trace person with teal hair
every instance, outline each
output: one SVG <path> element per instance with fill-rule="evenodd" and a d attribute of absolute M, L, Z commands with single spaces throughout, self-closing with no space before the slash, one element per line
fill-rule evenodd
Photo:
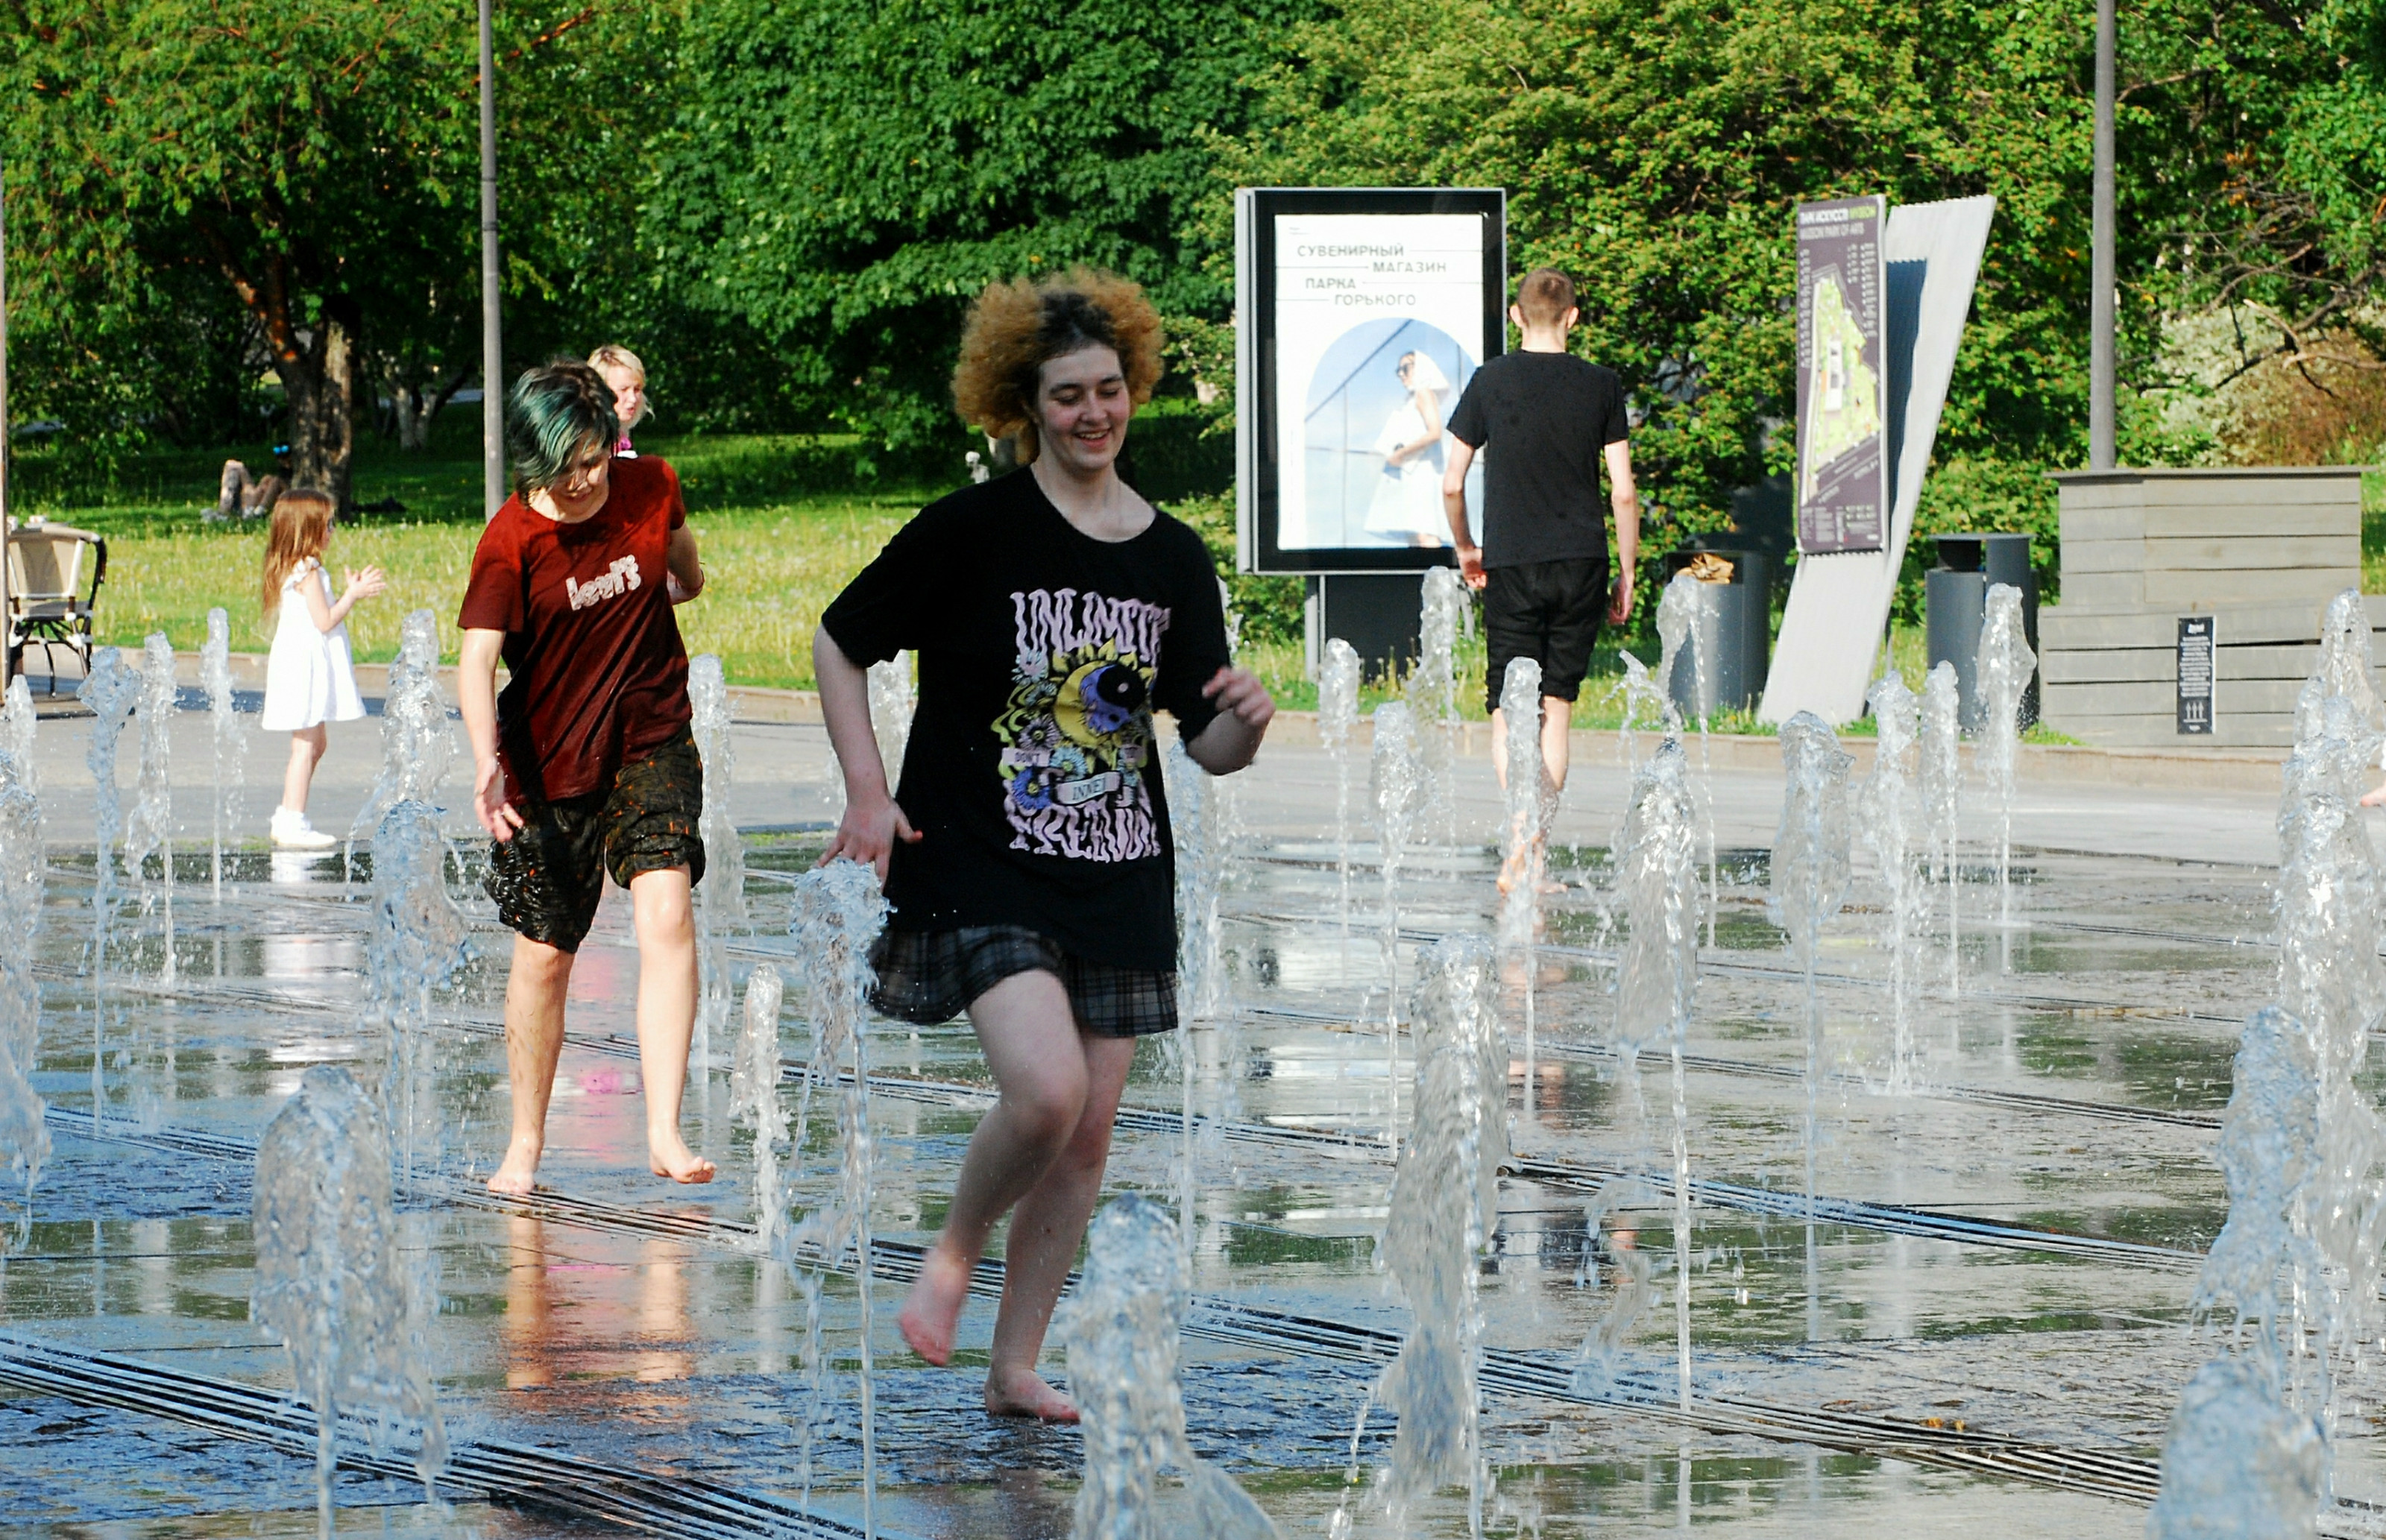
<path fill-rule="evenodd" d="M 457 694 L 474 757 L 474 813 L 493 842 L 485 887 L 516 936 L 504 1011 L 513 1133 L 491 1190 L 530 1192 L 545 1148 L 546 1117 L 563 1036 L 566 995 L 576 951 L 593 922 L 607 875 L 630 891 L 640 960 L 636 1016 L 652 1171 L 681 1183 L 710 1182 L 715 1167 L 686 1146 L 678 1124 L 698 993 L 691 889 L 703 876 L 702 766 L 692 737 L 686 656 L 672 607 L 702 591 L 704 577 L 674 470 L 657 457 L 616 457 L 621 428 L 609 383 L 589 365 L 565 360 L 524 372 L 508 394 L 505 435 L 516 489 L 483 530 L 458 620 L 463 633 Z M 502 696 L 494 690 L 500 657 L 510 674 Z"/>

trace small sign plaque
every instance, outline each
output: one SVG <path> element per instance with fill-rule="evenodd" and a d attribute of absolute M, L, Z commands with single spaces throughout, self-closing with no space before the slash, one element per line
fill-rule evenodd
<path fill-rule="evenodd" d="M 2183 735 L 2208 735 L 2214 732 L 2214 700 L 2216 616 L 2180 617 L 2178 624 L 2177 692 L 2177 732 Z"/>

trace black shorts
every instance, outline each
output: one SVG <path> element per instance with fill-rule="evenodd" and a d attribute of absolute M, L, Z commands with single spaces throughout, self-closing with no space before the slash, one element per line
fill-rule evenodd
<path fill-rule="evenodd" d="M 584 940 L 597 910 L 607 872 L 623 888 L 639 873 L 686 866 L 696 883 L 705 874 L 706 858 L 698 829 L 703 808 L 703 768 L 690 731 L 686 730 L 647 757 L 622 765 L 609 788 L 551 803 L 514 802 L 525 826 L 493 846 L 484 885 L 505 924 L 525 937 L 572 953 Z"/>
<path fill-rule="evenodd" d="M 873 946 L 871 960 L 878 977 L 872 1001 L 884 1014 L 925 1026 L 950 1020 L 996 984 L 1018 973 L 1039 970 L 1055 974 L 1067 993 L 1080 1031 L 1095 1037 L 1132 1037 L 1173 1031 L 1178 1026 L 1175 972 L 1130 969 L 1070 956 L 1049 938 L 1022 926 L 984 926 L 933 932 L 885 931 Z"/>
<path fill-rule="evenodd" d="M 1609 597 L 1608 567 L 1604 559 L 1586 558 L 1488 569 L 1483 607 L 1488 659 L 1486 687 L 1487 710 L 1497 710 L 1508 663 L 1519 657 L 1535 658 L 1542 668 L 1541 693 L 1545 696 L 1575 701 L 1589 668 Z"/>

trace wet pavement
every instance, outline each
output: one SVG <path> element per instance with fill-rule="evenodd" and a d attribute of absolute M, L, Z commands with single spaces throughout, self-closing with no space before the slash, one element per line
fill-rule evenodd
<path fill-rule="evenodd" d="M 1718 900 L 1688 1047 L 1694 1416 L 1676 1409 L 1669 1066 L 1611 1047 L 1613 966 L 1624 927 L 1604 850 L 1624 802 L 1621 770 L 1585 769 L 1563 811 L 1527 1052 L 1520 963 L 1508 978 L 1514 1167 L 1483 1275 L 1490 1534 L 1626 1534 L 1694 1525 L 1736 1534 L 2141 1534 L 2165 1421 L 2212 1342 L 2187 1321 L 2195 1266 L 2226 1214 L 2212 1147 L 2242 1019 L 2272 993 L 2270 800 L 2026 785 L 2017 812 L 2011 920 L 2002 924 L 1983 810 L 1967 816 L 1953 997 L 1940 887 L 1908 1028 L 1918 1083 L 1893 1095 L 1880 888 L 1864 874 L 1826 934 L 1814 991 L 1824 1043 L 1813 1245 L 1804 1199 L 1806 992 L 1763 907 L 1778 776 L 1713 776 Z M 250 1151 L 309 1065 L 378 1066 L 383 1048 L 364 970 L 371 907 L 338 860 L 271 857 L 237 839 L 220 900 L 209 882 L 206 740 L 184 714 L 172 982 L 162 981 L 163 909 L 119 919 L 103 992 L 91 970 L 91 785 L 78 721 L 45 721 L 39 750 L 51 851 L 39 1076 L 56 1147 L 0 1276 L 0 1333 L 128 1369 L 125 1405 L 0 1386 L 0 1522 L 32 1535 L 300 1534 L 313 1524 L 309 1460 L 142 1404 L 139 1367 L 284 1393 L 288 1357 L 251 1322 Z M 836 1379 L 816 1420 L 800 1393 L 805 1295 L 751 1245 L 750 1139 L 727 1119 L 729 1045 L 687 1098 L 691 1138 L 723 1166 L 710 1188 L 675 1189 L 647 1175 L 631 1011 L 636 968 L 624 904 L 610 898 L 576 971 L 540 1203 L 482 1196 L 509 1112 L 498 1023 L 507 939 L 469 878 L 480 857 L 458 813 L 456 882 L 478 956 L 433 1005 L 442 1171 L 402 1196 L 407 1244 L 436 1278 L 436 1376 L 451 1441 L 596 1473 L 635 1472 L 860 1522 L 855 1280 L 828 1278 L 818 1303 Z M 1365 1490 L 1388 1453 L 1388 1425 L 1369 1421 L 1350 1489 L 1353 1426 L 1404 1308 L 1376 1258 L 1388 1187 L 1388 975 L 1402 990 L 1433 936 L 1491 928 L 1497 794 L 1482 758 L 1459 760 L 1455 815 L 1401 883 L 1397 958 L 1387 962 L 1378 866 L 1355 804 L 1346 901 L 1329 761 L 1291 748 L 1243 779 L 1222 925 L 1229 1008 L 1191 1033 L 1198 1229 L 1184 1388 L 1193 1445 L 1240 1480 L 1288 1534 L 1320 1534 L 1345 1494 L 1359 1535 L 1392 1533 Z M 871 1037 L 878 1149 L 875 1357 L 881 1532 L 921 1536 L 1065 1535 L 1081 1455 L 1075 1433 L 987 1420 L 977 1404 L 993 1310 L 974 1300 L 948 1371 L 912 1358 L 891 1328 L 905 1256 L 933 1234 L 986 1082 L 968 1031 L 878 1023 Z M 827 804 L 818 729 L 747 725 L 736 740 L 753 924 L 727 945 L 733 974 L 790 957 L 788 883 L 816 855 Z M 425 1508 L 419 1486 L 358 1471 L 339 1479 L 344 1533 L 579 1534 L 617 1530 L 520 1502 Z M 1151 1043 L 1139 1055 L 1109 1182 L 1175 1206 L 1186 1149 L 1178 1066 Z M 1654 1289 L 1608 1385 L 1576 1383 L 1579 1350 L 1644 1261 Z M 370 722 L 336 732 L 316 821 L 343 830 L 376 768 Z M 2386 1500 L 2371 1422 L 2356 1414 L 2338 1428 L 2339 1496 Z M 794 1183 L 807 1207 L 834 1183 L 835 1151 L 816 1120 Z M 247 754 L 242 823 L 261 824 L 282 745 Z M 1465 1502 L 1438 1499 L 1418 1533 L 1464 1534 Z M 805 1058 L 804 1001 L 790 992 L 783 1052 Z M 91 1127 L 94 1012 L 107 1103 Z M 701 1512 L 668 1533 L 735 1533 Z"/>

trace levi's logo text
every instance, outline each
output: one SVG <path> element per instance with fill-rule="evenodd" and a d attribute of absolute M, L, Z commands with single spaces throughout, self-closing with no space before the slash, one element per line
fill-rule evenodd
<path fill-rule="evenodd" d="M 642 580 L 635 555 L 625 555 L 613 562 L 603 573 L 584 583 L 567 576 L 565 583 L 571 609 L 576 611 L 640 588 Z"/>

